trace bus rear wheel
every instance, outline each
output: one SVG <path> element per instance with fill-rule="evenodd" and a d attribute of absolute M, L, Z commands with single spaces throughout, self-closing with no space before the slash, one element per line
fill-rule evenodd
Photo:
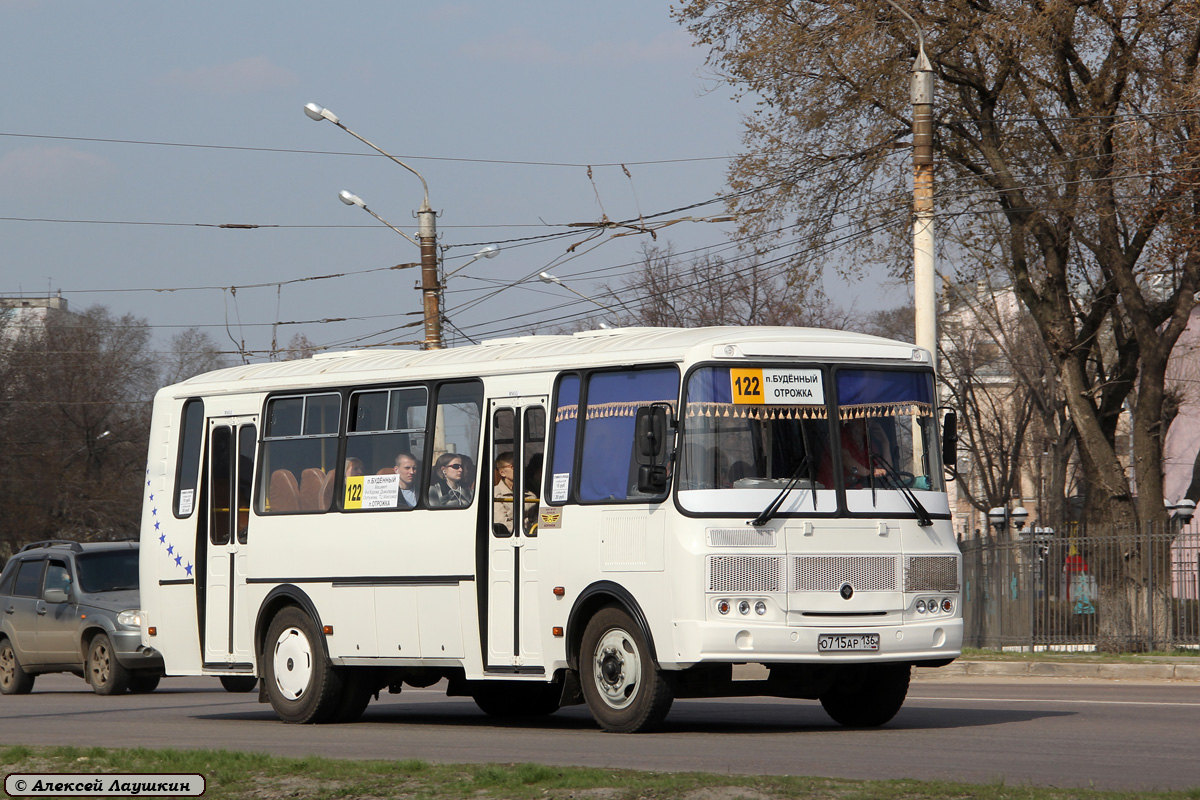
<path fill-rule="evenodd" d="M 265 683 L 270 704 L 283 722 L 302 724 L 327 722 L 334 716 L 343 693 L 342 679 L 325 655 L 317 626 L 307 614 L 294 605 L 281 610 L 273 619 L 269 627 L 264 649 Z"/>
<path fill-rule="evenodd" d="M 908 664 L 887 663 L 849 667 L 845 676 L 820 698 L 821 705 L 833 720 L 846 727 L 877 727 L 891 720 L 903 705 L 909 687 L 911 668 Z"/>
<path fill-rule="evenodd" d="M 654 663 L 647 640 L 633 619 L 623 609 L 607 607 L 600 610 L 589 622 L 583 634 L 580 655 L 580 680 L 585 700 L 595 721 L 607 732 L 633 733 L 651 730 L 664 720 L 674 700 L 671 690 Z"/>

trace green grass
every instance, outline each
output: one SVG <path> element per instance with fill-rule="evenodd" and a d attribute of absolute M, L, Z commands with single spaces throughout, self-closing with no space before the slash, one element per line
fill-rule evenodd
<path fill-rule="evenodd" d="M 1072 798 L 1200 800 L 1200 787 L 1186 792 L 1103 792 L 1084 789 L 1046 789 L 997 783 L 974 785 L 909 780 L 863 781 L 820 778 L 743 776 L 724 774 L 643 772 L 624 770 L 549 766 L 529 764 L 436 765 L 420 761 L 354 761 L 317 758 L 284 758 L 255 753 L 134 749 L 108 750 L 101 748 L 35 748 L 16 746 L 0 749 L 2 772 L 107 775 L 122 773 L 199 773 L 207 779 L 205 798 L 250 800 L 305 800 L 309 798 L 410 798 L 417 800 L 492 800 L 496 798 L 560 800 L 778 800 L 801 798 L 825 800 L 1053 800 Z"/>

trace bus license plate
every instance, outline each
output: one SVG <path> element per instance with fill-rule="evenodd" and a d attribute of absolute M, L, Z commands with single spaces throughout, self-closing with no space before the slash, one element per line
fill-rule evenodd
<path fill-rule="evenodd" d="M 820 652 L 839 651 L 879 651 L 880 635 L 876 633 L 865 633 L 863 634 L 820 634 L 818 640 L 818 648 Z"/>

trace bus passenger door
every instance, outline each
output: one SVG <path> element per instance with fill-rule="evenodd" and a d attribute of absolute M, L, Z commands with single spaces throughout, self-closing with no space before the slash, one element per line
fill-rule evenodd
<path fill-rule="evenodd" d="M 209 439 L 207 469 L 209 490 L 207 564 L 205 572 L 204 661 L 206 668 L 249 670 L 252 664 L 251 638 L 249 612 L 243 605 L 246 582 L 246 563 L 255 453 L 257 437 L 256 417 L 229 417 L 209 420 L 208 431 Z"/>
<path fill-rule="evenodd" d="M 489 514 L 488 547 L 486 667 L 493 670 L 543 672 L 538 584 L 537 519 L 539 498 L 542 492 L 542 470 L 546 430 L 546 397 L 496 399 L 490 403 L 489 412 L 492 501 Z"/>

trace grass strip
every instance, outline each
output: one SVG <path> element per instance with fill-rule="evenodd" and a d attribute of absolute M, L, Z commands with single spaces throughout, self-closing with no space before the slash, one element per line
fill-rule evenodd
<path fill-rule="evenodd" d="M 205 750 L 74 748 L 38 748 L 16 746 L 0 749 L 0 766 L 4 773 L 57 773 L 101 776 L 125 773 L 198 773 L 206 777 L 205 798 L 240 800 L 300 800 L 334 798 L 402 798 L 416 800 L 489 800 L 496 798 L 556 800 L 776 800 L 803 798 L 818 800 L 1082 800 L 1093 798 L 1108 800 L 1199 800 L 1200 787 L 1184 792 L 1114 792 L 1007 785 L 1002 782 L 980 785 L 909 780 L 869 781 L 806 777 L 651 772 L 528 764 L 435 764 L 414 760 L 386 761 L 355 761 L 313 757 L 289 758 L 257 753 Z"/>

